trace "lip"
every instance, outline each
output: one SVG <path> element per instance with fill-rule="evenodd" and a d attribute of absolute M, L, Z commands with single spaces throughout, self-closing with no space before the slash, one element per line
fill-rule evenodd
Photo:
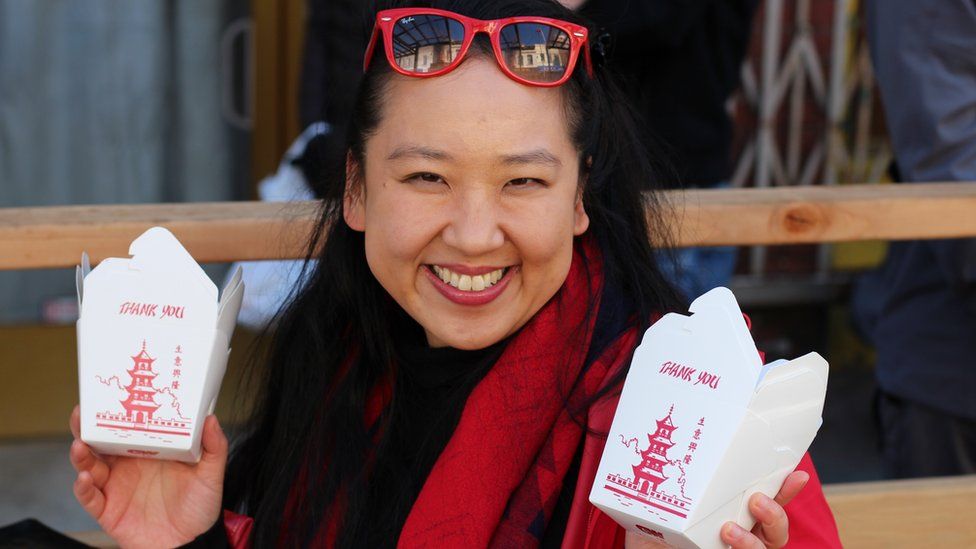
<path fill-rule="evenodd" d="M 509 267 L 502 278 L 494 285 L 481 291 L 462 291 L 444 282 L 433 272 L 429 266 L 425 265 L 421 268 L 434 287 L 449 300 L 460 305 L 474 306 L 484 305 L 493 301 L 500 296 L 514 276 L 521 269 L 518 265 Z M 482 274 L 496 270 L 501 267 L 482 268 L 468 268 L 472 271 L 477 270 L 474 274 Z M 456 266 L 438 265 L 454 270 Z M 470 274 L 459 270 L 459 274 Z"/>

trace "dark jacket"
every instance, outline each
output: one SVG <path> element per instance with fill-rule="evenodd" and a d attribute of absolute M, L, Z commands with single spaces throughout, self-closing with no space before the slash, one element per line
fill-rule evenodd
<path fill-rule="evenodd" d="M 914 0 L 874 0 L 866 4 L 864 21 L 898 171 L 897 178 L 907 182 L 976 181 L 976 28 L 976 4 L 971 0 L 942 0 L 934 3 Z M 874 327 L 868 331 L 878 351 L 877 374 L 879 384 L 884 392 L 976 421 L 976 239 L 901 242 L 893 244 L 873 284 L 861 284 L 874 295 L 877 305 Z"/>

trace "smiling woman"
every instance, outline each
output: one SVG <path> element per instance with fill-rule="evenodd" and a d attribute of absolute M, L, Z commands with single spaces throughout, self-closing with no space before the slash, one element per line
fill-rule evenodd
<path fill-rule="evenodd" d="M 351 124 L 345 179 L 326 186 L 321 219 L 310 243 L 308 281 L 278 318 L 262 382 L 263 396 L 223 478 L 228 445 L 212 417 L 203 437 L 204 458 L 196 465 L 121 459 L 105 463 L 76 440 L 71 457 L 80 472 L 74 491 L 83 505 L 124 545 L 148 539 L 163 543 L 255 545 L 370 547 L 479 547 L 483 546 L 644 547 L 649 543 L 627 534 L 586 500 L 631 355 L 652 320 L 682 305 L 657 268 L 652 244 L 667 243 L 664 209 L 642 189 L 653 176 L 625 103 L 602 67 L 590 67 L 587 27 L 572 13 L 551 0 L 453 0 L 436 3 L 447 10 L 408 8 L 379 11 Z M 736 547 L 783 546 L 788 536 L 802 547 L 838 547 L 836 530 L 808 459 L 785 482 L 776 500 L 757 494 L 749 506 L 758 524 L 751 534 L 729 523 L 721 530 L 723 541 Z M 219 522 L 221 502 L 231 512 Z"/>
<path fill-rule="evenodd" d="M 399 305 L 424 328 L 430 345 L 469 349 L 484 348 L 516 332 L 554 295 L 568 276 L 574 237 L 583 234 L 590 223 L 583 204 L 579 152 L 575 147 L 559 89 L 526 86 L 506 77 L 489 59 L 474 57 L 451 73 L 438 78 L 420 79 L 399 75 L 390 78 L 378 126 L 365 144 L 363 169 L 350 169 L 344 216 L 349 228 L 365 232 L 365 253 L 371 272 Z"/>

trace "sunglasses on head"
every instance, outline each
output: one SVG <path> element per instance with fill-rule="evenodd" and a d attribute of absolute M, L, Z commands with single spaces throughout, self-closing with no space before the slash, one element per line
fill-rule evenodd
<path fill-rule="evenodd" d="M 466 55 L 476 34 L 482 32 L 488 34 L 497 61 L 503 72 L 515 81 L 528 85 L 549 87 L 561 85 L 569 79 L 582 49 L 587 73 L 592 76 L 592 64 L 587 43 L 587 27 L 551 18 L 527 16 L 490 20 L 479 20 L 448 11 L 429 8 L 403 8 L 379 11 L 364 61 L 364 73 L 368 67 L 381 32 L 383 45 L 389 65 L 400 74 L 417 77 L 429 77 L 442 75 L 456 68 Z"/>

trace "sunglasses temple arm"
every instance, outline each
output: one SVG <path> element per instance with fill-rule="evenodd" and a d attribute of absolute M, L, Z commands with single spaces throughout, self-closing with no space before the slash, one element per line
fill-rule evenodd
<path fill-rule="evenodd" d="M 582 48 L 584 53 L 584 60 L 585 68 L 587 72 L 588 76 L 593 77 L 593 67 L 590 50 L 589 43 L 588 41 L 584 41 Z"/>
<path fill-rule="evenodd" d="M 367 71 L 376 46 L 378 42 L 378 37 L 380 30 L 379 25 L 375 24 L 373 30 L 372 34 L 368 45 L 363 62 L 363 74 Z"/>

